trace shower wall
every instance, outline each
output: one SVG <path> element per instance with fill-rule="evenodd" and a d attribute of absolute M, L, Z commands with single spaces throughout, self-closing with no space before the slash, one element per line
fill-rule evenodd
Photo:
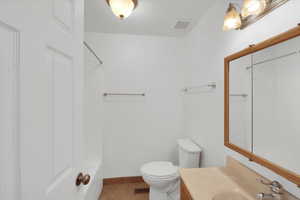
<path fill-rule="evenodd" d="M 103 99 L 100 97 L 104 87 L 104 74 L 103 65 L 100 65 L 94 56 L 84 47 L 85 63 L 85 73 L 84 96 L 84 130 L 85 158 L 85 162 L 88 168 L 95 166 L 102 162 L 103 148 L 103 128 L 104 124 L 103 119 L 104 115 L 103 113 L 104 109 L 103 104 Z"/>
<path fill-rule="evenodd" d="M 184 66 L 181 61 L 182 57 L 178 38 L 114 34 L 87 33 L 86 38 L 87 42 L 94 48 L 104 62 L 103 68 L 104 72 L 105 92 L 124 93 L 145 93 L 146 97 L 134 96 L 122 96 L 104 97 L 98 92 L 97 101 L 103 102 L 104 108 L 102 116 L 104 119 L 104 133 L 103 137 L 104 151 L 104 171 L 105 177 L 113 177 L 140 176 L 140 167 L 146 162 L 163 160 L 177 163 L 177 156 L 176 139 L 183 137 L 183 107 L 181 90 L 183 87 L 183 70 Z"/>

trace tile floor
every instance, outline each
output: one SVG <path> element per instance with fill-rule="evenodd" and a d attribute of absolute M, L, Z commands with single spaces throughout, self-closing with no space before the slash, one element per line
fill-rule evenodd
<path fill-rule="evenodd" d="M 144 188 L 148 186 L 144 183 L 127 183 L 125 184 L 114 184 L 104 185 L 102 193 L 99 199 L 100 200 L 148 200 L 149 198 L 149 194 L 147 193 L 135 194 L 134 191 L 137 188 Z"/>

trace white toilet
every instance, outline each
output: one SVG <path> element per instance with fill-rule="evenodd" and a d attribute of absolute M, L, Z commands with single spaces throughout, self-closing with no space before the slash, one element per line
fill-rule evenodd
<path fill-rule="evenodd" d="M 200 156 L 201 150 L 199 146 L 198 146 L 189 139 L 178 139 L 179 161 L 179 167 L 174 165 L 170 162 L 164 161 L 156 162 L 152 162 L 145 164 L 141 167 L 141 172 L 144 180 L 150 187 L 150 195 L 149 200 L 180 200 L 180 191 L 179 172 L 179 168 L 198 168 L 200 164 Z"/>

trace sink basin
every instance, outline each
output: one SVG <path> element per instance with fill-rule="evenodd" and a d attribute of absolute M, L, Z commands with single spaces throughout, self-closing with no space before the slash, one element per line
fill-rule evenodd
<path fill-rule="evenodd" d="M 230 191 L 227 192 L 224 192 L 216 194 L 213 198 L 212 200 L 247 200 L 249 199 L 242 194 L 238 192 Z"/>

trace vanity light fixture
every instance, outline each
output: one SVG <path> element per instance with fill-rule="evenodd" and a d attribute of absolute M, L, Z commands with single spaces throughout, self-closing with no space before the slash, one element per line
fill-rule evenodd
<path fill-rule="evenodd" d="M 106 0 L 107 3 L 110 7 L 113 13 L 120 19 L 124 19 L 128 17 L 133 11 L 136 8 L 138 4 L 138 0 Z"/>
<path fill-rule="evenodd" d="M 243 0 L 242 2 L 241 0 L 242 5 L 238 3 L 230 3 L 225 15 L 224 22 L 223 30 L 226 31 L 236 29 L 243 29 L 253 23 L 260 19 L 272 11 L 284 4 L 288 2 L 290 0 Z"/>
<path fill-rule="evenodd" d="M 233 3 L 230 3 L 225 16 L 224 21 L 223 30 L 226 31 L 234 29 L 237 29 L 241 27 L 242 23 L 240 14 L 238 13 L 236 8 Z"/>

